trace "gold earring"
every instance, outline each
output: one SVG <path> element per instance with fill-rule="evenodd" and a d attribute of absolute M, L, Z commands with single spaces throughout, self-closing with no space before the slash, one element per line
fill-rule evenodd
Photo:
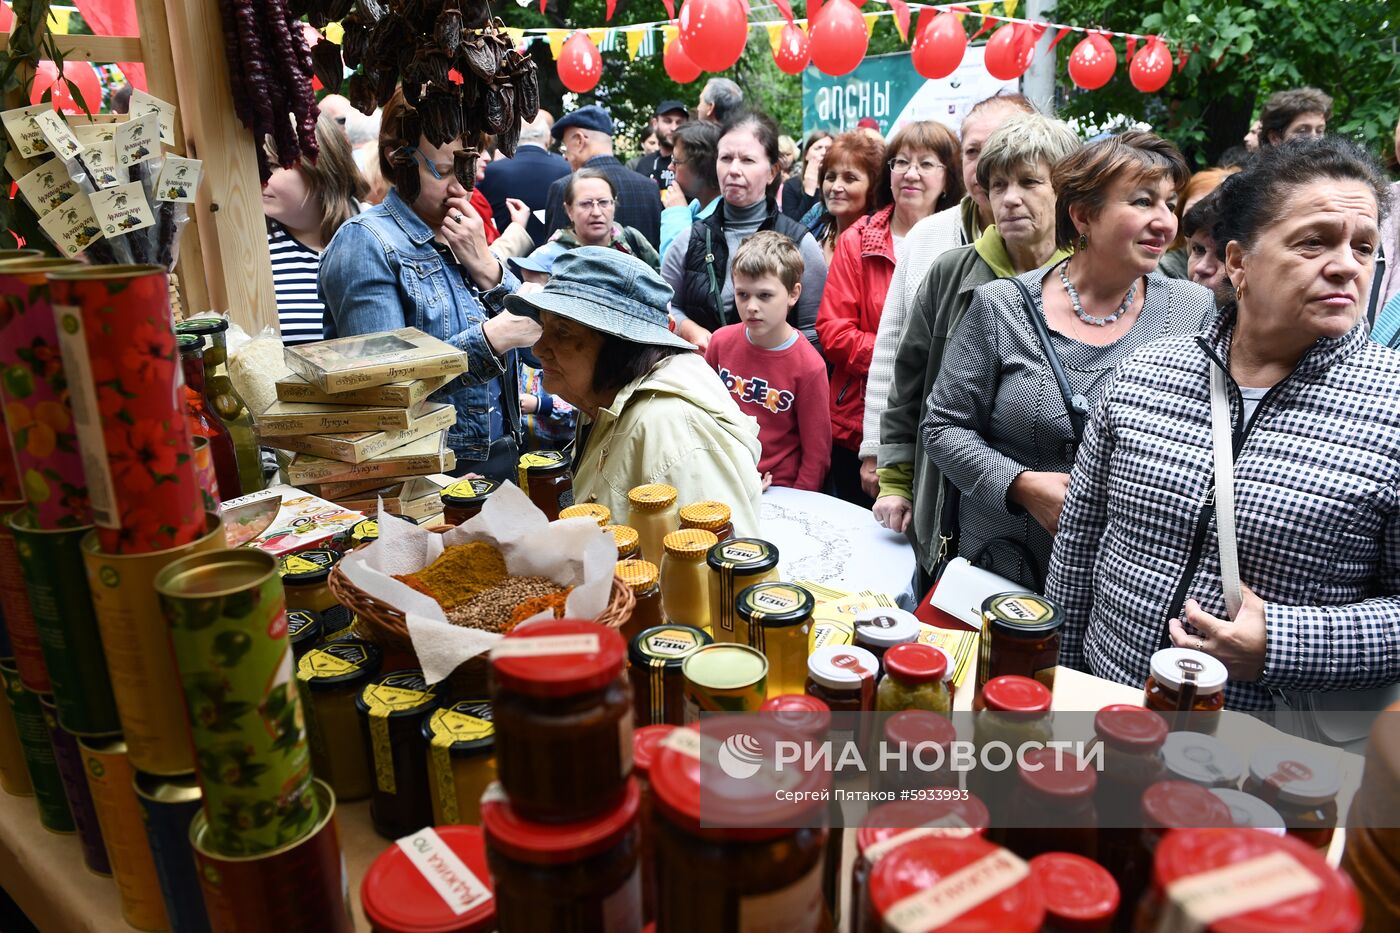
<path fill-rule="evenodd" d="M 1246 284 L 1244 280 L 1241 281 L 1235 288 L 1237 302 L 1243 300 L 1246 296 Z"/>
<path fill-rule="evenodd" d="M 1087 233 L 1081 233 L 1078 242 L 1078 248 L 1080 251 L 1087 249 L 1088 241 Z"/>

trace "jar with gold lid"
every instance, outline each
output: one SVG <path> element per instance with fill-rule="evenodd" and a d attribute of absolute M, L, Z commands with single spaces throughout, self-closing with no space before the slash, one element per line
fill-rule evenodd
<path fill-rule="evenodd" d="M 662 623 L 663 619 L 662 604 L 662 593 L 660 585 L 660 570 L 656 565 L 644 560 L 631 559 L 619 561 L 615 569 L 615 575 L 632 590 L 636 602 L 630 616 L 619 629 L 619 633 L 628 645 L 638 633 Z"/>
<path fill-rule="evenodd" d="M 443 519 L 446 524 L 457 526 L 474 517 L 479 513 L 490 495 L 498 488 L 498 484 L 490 480 L 481 478 L 459 480 L 444 488 L 439 494 L 443 509 Z"/>
<path fill-rule="evenodd" d="M 617 549 L 619 561 L 635 560 L 640 559 L 640 536 L 636 529 L 629 526 L 612 524 L 604 526 L 603 530 L 613 536 Z"/>
<path fill-rule="evenodd" d="M 779 553 L 777 547 L 768 542 L 752 537 L 719 542 L 706 557 L 710 572 L 709 581 L 710 630 L 717 641 L 749 644 L 748 633 L 737 613 L 736 602 L 738 594 L 752 585 L 779 580 Z"/>
<path fill-rule="evenodd" d="M 711 532 L 698 529 L 688 529 L 669 533 L 663 540 L 665 552 L 661 565 L 662 610 L 667 621 L 692 626 L 709 632 L 710 619 L 707 554 L 718 542 L 716 536 Z"/>
<path fill-rule="evenodd" d="M 713 532 L 721 543 L 734 538 L 734 528 L 732 522 L 732 512 L 729 506 L 718 501 L 708 500 L 686 505 L 679 510 L 681 529 L 699 529 Z"/>
<path fill-rule="evenodd" d="M 634 487 L 628 494 L 630 512 L 627 523 L 638 531 L 642 558 L 659 566 L 664 555 L 664 540 L 667 535 L 680 529 L 677 503 L 678 491 L 674 486 L 656 483 Z"/>
<path fill-rule="evenodd" d="M 551 450 L 540 450 L 523 454 L 519 457 L 517 468 L 517 484 L 550 521 L 558 520 L 561 510 L 574 504 L 573 489 L 573 478 L 570 461 L 562 452 Z"/>
<path fill-rule="evenodd" d="M 576 518 L 587 518 L 596 522 L 600 528 L 607 527 L 611 520 L 611 510 L 605 506 L 597 503 L 579 503 L 559 510 L 559 519 Z"/>
<path fill-rule="evenodd" d="M 748 644 L 764 653 L 769 663 L 768 696 L 804 692 L 807 677 L 808 637 L 815 600 L 810 591 L 800 585 L 780 582 L 764 582 L 745 588 L 736 598 L 736 613 L 748 635 Z"/>

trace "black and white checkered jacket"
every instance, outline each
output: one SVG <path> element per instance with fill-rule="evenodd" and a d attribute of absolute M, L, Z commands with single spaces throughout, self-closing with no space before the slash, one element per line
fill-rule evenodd
<path fill-rule="evenodd" d="M 1382 686 L 1400 681 L 1400 353 L 1371 343 L 1362 323 L 1340 338 L 1318 340 L 1289 376 L 1269 391 L 1246 428 L 1239 389 L 1229 380 L 1236 431 L 1236 518 L 1241 577 L 1266 603 L 1267 643 L 1264 671 L 1257 683 L 1232 682 L 1226 687 L 1229 708 L 1254 709 L 1272 706 L 1270 690 L 1329 691 Z M 1168 643 L 1167 619 L 1181 614 L 1185 598 L 1194 597 L 1208 613 L 1225 618 L 1214 511 L 1208 368 L 1227 361 L 1235 317 L 1230 306 L 1206 334 L 1155 341 L 1125 361 L 1092 420 L 1077 459 L 1054 547 L 1047 591 L 1067 611 L 1060 662 L 1128 685 L 1146 682 L 1151 653 Z"/>

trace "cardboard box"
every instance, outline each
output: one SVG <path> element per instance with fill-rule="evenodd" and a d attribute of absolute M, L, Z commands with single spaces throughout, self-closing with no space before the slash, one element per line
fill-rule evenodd
<path fill-rule="evenodd" d="M 443 376 L 454 377 L 466 371 L 468 358 L 464 352 L 415 328 L 407 327 L 392 331 L 344 337 L 284 348 L 286 366 L 326 392 L 331 393 L 370 388 L 391 383 Z"/>
<path fill-rule="evenodd" d="M 420 414 L 411 419 L 409 426 L 403 430 L 369 431 L 354 433 L 332 433 L 300 434 L 268 439 L 269 444 L 283 449 L 355 464 L 389 453 L 429 434 L 446 430 L 456 423 L 456 410 L 453 405 L 442 403 L 425 403 Z"/>

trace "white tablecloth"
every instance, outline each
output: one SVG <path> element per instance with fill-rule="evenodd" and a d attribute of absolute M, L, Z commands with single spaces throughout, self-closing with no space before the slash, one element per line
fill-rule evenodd
<path fill-rule="evenodd" d="M 778 546 L 780 558 L 780 571 L 784 580 L 807 580 L 850 591 L 871 590 L 887 593 L 903 608 L 912 611 L 917 599 L 914 589 L 917 565 L 913 549 L 906 537 L 878 525 L 871 511 L 820 493 L 772 486 L 762 497 L 760 519 L 763 538 Z"/>

